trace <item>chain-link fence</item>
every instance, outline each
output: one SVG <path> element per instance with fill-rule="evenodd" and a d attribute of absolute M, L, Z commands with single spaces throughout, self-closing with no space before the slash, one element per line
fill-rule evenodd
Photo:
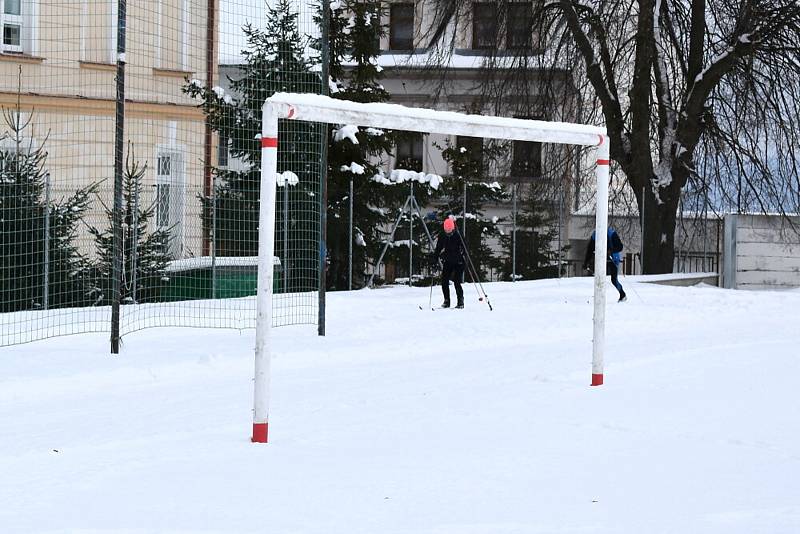
<path fill-rule="evenodd" d="M 317 6 L 305 1 L 219 0 L 166 0 L 159 2 L 127 2 L 123 0 L 31 1 L 0 0 L 0 22 L 3 38 L 0 53 L 0 243 L 0 346 L 61 335 L 90 332 L 111 332 L 112 338 L 143 328 L 158 326 L 249 328 L 255 325 L 259 198 L 261 109 L 264 99 L 276 91 L 323 93 L 319 51 L 311 45 L 320 34 Z M 279 170 L 282 178 L 276 209 L 274 325 L 318 322 L 319 303 L 324 126 L 282 124 Z"/>

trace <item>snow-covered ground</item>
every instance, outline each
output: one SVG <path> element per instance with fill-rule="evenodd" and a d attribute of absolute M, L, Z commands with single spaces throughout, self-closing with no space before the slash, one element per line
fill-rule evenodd
<path fill-rule="evenodd" d="M 572 533 L 800 533 L 800 359 L 800 292 L 737 292 L 708 287 L 681 288 L 639 284 L 623 277 L 630 302 L 609 302 L 605 386 L 591 388 L 591 279 L 486 285 L 496 311 L 490 312 L 467 286 L 467 309 L 427 311 L 428 289 L 397 288 L 328 295 L 328 336 L 317 338 L 314 326 L 276 328 L 269 444 L 250 444 L 254 331 L 151 329 L 126 336 L 122 356 L 108 356 L 106 335 L 81 335 L 0 349 L 0 533 L 34 532 L 383 534 Z"/>

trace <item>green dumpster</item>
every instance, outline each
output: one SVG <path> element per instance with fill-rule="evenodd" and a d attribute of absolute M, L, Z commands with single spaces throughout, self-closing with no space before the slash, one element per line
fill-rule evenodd
<path fill-rule="evenodd" d="M 237 298 L 256 295 L 258 272 L 258 256 L 250 257 L 218 257 L 213 259 L 209 257 L 197 257 L 171 261 L 167 268 L 165 275 L 169 279 L 162 292 L 162 300 L 167 301 L 174 301 L 219 298 Z M 273 257 L 274 270 L 273 292 L 279 292 L 282 287 L 281 263 L 279 257 Z"/>

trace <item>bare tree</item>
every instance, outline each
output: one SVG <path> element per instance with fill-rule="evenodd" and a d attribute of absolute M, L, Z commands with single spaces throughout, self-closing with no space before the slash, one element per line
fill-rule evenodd
<path fill-rule="evenodd" d="M 475 39 L 475 4 L 494 6 L 496 23 L 480 30 L 494 36 L 496 45 L 483 51 L 486 73 L 479 88 L 486 101 L 500 104 L 514 94 L 515 105 L 530 100 L 529 95 L 546 96 L 549 109 L 561 109 L 571 121 L 605 123 L 610 139 L 614 173 L 623 179 L 643 215 L 644 273 L 672 272 L 676 215 L 682 200 L 685 207 L 701 200 L 717 210 L 790 212 L 800 208 L 799 120 L 800 114 L 800 3 L 796 0 L 546 0 L 534 3 L 529 24 L 530 46 L 512 46 L 511 34 L 521 27 L 519 1 L 474 2 L 470 0 L 424 0 L 435 20 L 427 37 L 433 64 L 447 65 L 447 57 L 459 47 L 459 36 L 470 35 Z M 575 91 L 566 90 L 567 79 Z"/>

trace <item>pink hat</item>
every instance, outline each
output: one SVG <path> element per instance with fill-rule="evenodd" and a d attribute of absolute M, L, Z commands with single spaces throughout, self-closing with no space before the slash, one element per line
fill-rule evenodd
<path fill-rule="evenodd" d="M 453 220 L 453 219 L 448 217 L 444 222 L 443 227 L 444 225 L 444 230 L 449 233 L 455 230 L 455 224 Z"/>

